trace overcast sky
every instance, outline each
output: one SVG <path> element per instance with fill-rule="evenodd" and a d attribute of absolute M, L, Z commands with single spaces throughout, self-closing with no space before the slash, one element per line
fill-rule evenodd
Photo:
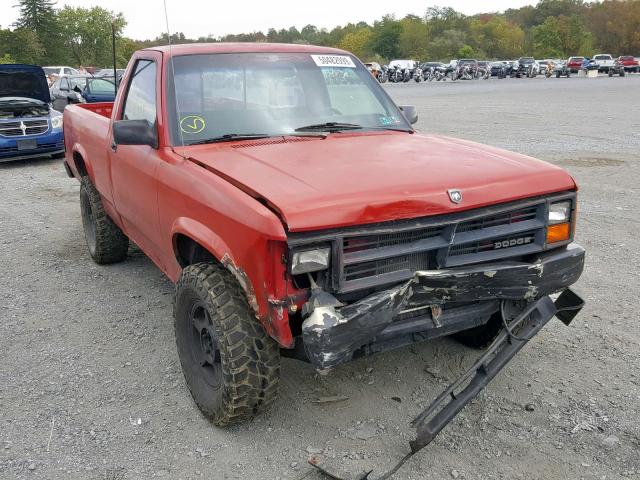
<path fill-rule="evenodd" d="M 351 22 L 356 23 L 362 20 L 370 23 L 388 13 L 401 17 L 409 13 L 422 16 L 429 6 L 449 6 L 466 14 L 503 10 L 538 3 L 534 1 L 510 0 L 487 0 L 483 1 L 447 0 L 432 1 L 416 0 L 397 0 L 393 1 L 375 0 L 362 1 L 336 0 L 252 0 L 248 1 L 216 0 L 167 0 L 171 32 L 181 32 L 191 38 L 210 35 L 219 36 L 229 33 L 250 32 L 260 30 L 265 31 L 271 27 L 278 29 L 294 25 L 299 29 L 308 24 L 329 28 Z M 88 7 L 98 5 L 116 12 L 123 12 L 128 23 L 124 35 L 137 39 L 156 38 L 165 28 L 163 0 L 103 0 L 99 2 L 88 0 L 58 0 L 57 7 L 65 5 Z M 15 22 L 19 9 L 12 7 L 18 0 L 0 0 L 0 25 L 5 28 Z"/>

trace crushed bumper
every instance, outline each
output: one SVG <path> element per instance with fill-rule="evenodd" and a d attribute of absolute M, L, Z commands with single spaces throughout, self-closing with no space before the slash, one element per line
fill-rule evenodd
<path fill-rule="evenodd" d="M 566 248 L 541 254 L 534 262 L 503 261 L 443 270 L 418 271 L 411 280 L 367 297 L 355 303 L 344 306 L 328 293 L 318 289 L 313 292 L 304 309 L 306 316 L 302 326 L 302 334 L 305 352 L 311 363 L 320 368 L 326 369 L 350 360 L 356 350 L 371 342 L 390 326 L 398 314 L 409 305 L 432 305 L 437 308 L 450 302 L 477 302 L 501 300 L 523 300 L 531 302 L 565 289 L 577 281 L 583 271 L 585 252 L 578 244 L 570 244 Z"/>

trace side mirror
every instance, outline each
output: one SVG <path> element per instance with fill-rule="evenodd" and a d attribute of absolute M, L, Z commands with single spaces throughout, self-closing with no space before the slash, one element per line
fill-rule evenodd
<path fill-rule="evenodd" d="M 402 112 L 409 123 L 413 125 L 413 124 L 417 123 L 418 119 L 418 114 L 416 109 L 415 106 L 410 106 L 404 105 L 406 106 L 399 106 L 399 108 Z"/>
<path fill-rule="evenodd" d="M 146 120 L 121 120 L 113 122 L 113 142 L 117 145 L 148 145 L 155 149 L 158 149 L 158 138 L 156 126 L 151 124 Z"/>

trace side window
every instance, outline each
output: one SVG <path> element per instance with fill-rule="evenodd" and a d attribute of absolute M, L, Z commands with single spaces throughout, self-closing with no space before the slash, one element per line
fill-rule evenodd
<path fill-rule="evenodd" d="M 136 64 L 130 80 L 124 106 L 122 118 L 126 120 L 147 120 L 150 124 L 154 124 L 156 120 L 156 66 L 155 62 L 147 60 L 139 60 Z"/>
<path fill-rule="evenodd" d="M 64 68 L 64 73 L 65 75 L 69 75 L 73 74 L 72 69 L 70 68 Z"/>

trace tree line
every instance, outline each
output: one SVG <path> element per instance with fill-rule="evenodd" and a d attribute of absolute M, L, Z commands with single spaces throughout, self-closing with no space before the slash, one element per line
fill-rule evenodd
<path fill-rule="evenodd" d="M 538 5 L 506 10 L 500 13 L 486 13 L 468 16 L 448 7 L 429 7 L 422 16 L 408 15 L 401 19 L 389 14 L 370 24 L 365 22 L 353 23 L 329 29 L 308 25 L 299 30 L 295 27 L 247 33 L 191 38 L 180 32 L 171 35 L 171 43 L 212 42 L 271 42 L 312 44 L 342 48 L 351 51 L 364 61 L 387 61 L 393 58 L 409 58 L 423 60 L 448 60 L 452 58 L 472 57 L 486 59 L 513 59 L 525 54 L 540 58 L 566 58 L 572 55 L 591 56 L 596 53 L 640 55 L 640 0 L 609 0 L 590 2 L 579 0 L 540 0 Z M 117 62 L 119 67 L 125 66 L 132 53 L 140 48 L 168 44 L 167 33 L 149 40 L 136 40 L 123 36 L 126 19 L 122 13 L 115 13 L 99 6 L 89 8 L 65 6 L 57 9 L 54 0 L 19 0 L 16 6 L 21 13 L 15 25 L 0 29 L 0 63 L 65 64 L 79 66 L 108 66 L 112 64 L 111 37 L 113 27 L 117 37 Z"/>

